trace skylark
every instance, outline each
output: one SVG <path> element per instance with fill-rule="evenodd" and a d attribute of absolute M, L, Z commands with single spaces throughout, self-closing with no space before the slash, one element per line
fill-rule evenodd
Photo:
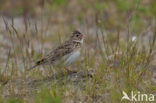
<path fill-rule="evenodd" d="M 74 30 L 72 33 L 72 34 L 69 39 L 69 40 L 66 41 L 59 46 L 55 49 L 52 51 L 47 55 L 40 60 L 35 63 L 36 64 L 27 70 L 30 70 L 38 66 L 46 64 L 54 65 L 58 66 L 63 65 L 64 67 L 68 67 L 69 66 L 74 62 L 76 61 L 76 60 L 80 55 L 80 50 L 82 46 L 84 38 L 84 34 L 80 33 L 78 30 Z"/>

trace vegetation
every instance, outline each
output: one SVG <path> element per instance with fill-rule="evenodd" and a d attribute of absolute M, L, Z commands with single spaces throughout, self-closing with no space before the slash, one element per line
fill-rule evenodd
<path fill-rule="evenodd" d="M 0 0 L 0 7 L 1 12 L 0 23 L 0 103 L 76 103 L 130 103 L 132 101 L 125 100 L 121 101 L 122 95 L 123 97 L 122 90 L 129 94 L 133 91 L 143 93 L 151 94 L 156 94 L 156 24 L 156 0 L 30 0 L 14 0 Z M 50 66 L 40 66 L 31 71 L 26 71 L 26 69 L 33 65 L 34 62 L 39 59 L 70 36 L 70 32 L 75 29 L 77 29 L 86 34 L 86 39 L 82 50 L 82 54 L 78 61 L 68 68 L 78 71 L 75 73 L 66 73 L 64 68 L 58 68 Z"/>

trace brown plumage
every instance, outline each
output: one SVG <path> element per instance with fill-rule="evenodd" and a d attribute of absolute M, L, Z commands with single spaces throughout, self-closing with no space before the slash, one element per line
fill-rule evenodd
<path fill-rule="evenodd" d="M 72 62 L 72 57 L 71 60 L 68 60 L 69 57 L 77 51 L 79 51 L 83 42 L 84 35 L 78 31 L 76 30 L 74 31 L 73 31 L 71 36 L 69 40 L 66 41 L 62 44 L 47 55 L 40 60 L 36 62 L 34 66 L 28 69 L 29 70 L 30 70 L 40 65 L 45 64 L 50 64 L 54 65 L 52 64 L 59 65 L 61 62 L 63 58 L 66 62 L 67 59 L 69 63 L 66 64 L 70 65 L 71 63 L 69 62 Z"/>

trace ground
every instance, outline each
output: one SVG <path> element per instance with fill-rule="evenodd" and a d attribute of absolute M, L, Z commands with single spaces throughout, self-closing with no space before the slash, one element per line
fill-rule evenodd
<path fill-rule="evenodd" d="M 155 44 L 156 36 L 156 2 L 153 0 L 106 0 L 57 0 L 49 1 L 51 0 L 43 1 L 45 0 L 23 1 L 17 0 L 16 2 L 6 1 L 2 0 L 0 5 L 3 4 L 1 7 L 0 18 L 0 103 L 69 103 L 131 103 L 132 101 L 125 100 L 121 101 L 123 91 L 130 95 L 131 91 L 149 94 L 156 94 L 156 42 Z M 77 29 L 86 35 L 85 42 L 82 48 L 80 58 L 72 65 L 68 68 L 77 71 L 73 73 L 67 73 L 65 68 L 58 68 L 50 65 L 46 66 L 40 66 L 31 71 L 26 71 L 26 69 L 33 65 L 38 60 L 48 53 L 69 37 L 74 29 Z"/>

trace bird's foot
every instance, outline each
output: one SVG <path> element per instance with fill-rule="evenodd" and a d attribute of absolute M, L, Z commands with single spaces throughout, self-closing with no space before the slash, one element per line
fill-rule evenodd
<path fill-rule="evenodd" d="M 67 73 L 71 74 L 74 73 L 78 73 L 76 72 L 78 71 L 74 70 L 67 69 Z"/>

